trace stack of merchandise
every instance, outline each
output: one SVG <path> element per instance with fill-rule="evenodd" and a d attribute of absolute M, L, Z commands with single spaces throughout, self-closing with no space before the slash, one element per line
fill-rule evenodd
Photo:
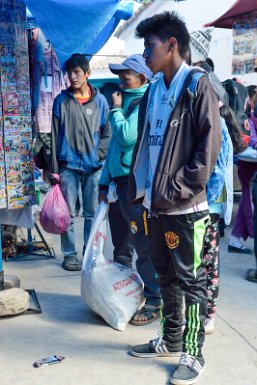
<path fill-rule="evenodd" d="M 6 0 L 2 2 L 0 13 L 0 100 L 2 108 L 0 108 L 0 208 L 22 208 L 33 205 L 35 200 L 34 165 L 33 166 L 32 146 L 31 109 L 28 52 L 28 42 L 26 26 L 26 8 L 23 2 L 16 0 Z"/>

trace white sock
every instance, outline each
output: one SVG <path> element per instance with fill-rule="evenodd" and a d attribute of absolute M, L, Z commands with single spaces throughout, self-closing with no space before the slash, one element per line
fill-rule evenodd
<path fill-rule="evenodd" d="M 230 240 L 229 245 L 240 248 L 241 246 L 242 248 L 242 243 L 240 241 L 240 237 L 238 237 L 231 235 L 231 236 Z"/>

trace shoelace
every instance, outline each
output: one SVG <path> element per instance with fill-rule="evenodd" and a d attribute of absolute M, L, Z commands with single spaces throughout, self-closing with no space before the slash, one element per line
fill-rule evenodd
<path fill-rule="evenodd" d="M 191 356 L 185 353 L 183 353 L 180 358 L 179 364 L 182 365 L 188 366 L 190 368 L 198 372 L 199 373 L 202 369 L 202 367 L 196 358 L 196 357 Z"/>
<path fill-rule="evenodd" d="M 179 363 L 183 365 L 190 366 L 192 366 L 194 363 L 195 357 L 193 357 L 187 354 L 182 354 L 180 358 L 180 359 Z"/>
<path fill-rule="evenodd" d="M 155 339 L 151 340 L 152 345 L 153 343 L 154 348 L 158 348 L 163 342 L 162 336 L 160 331 L 157 332 L 158 337 Z"/>

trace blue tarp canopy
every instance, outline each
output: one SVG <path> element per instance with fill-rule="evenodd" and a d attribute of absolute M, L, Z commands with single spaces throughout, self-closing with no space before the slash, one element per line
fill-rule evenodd
<path fill-rule="evenodd" d="M 53 46 L 61 64 L 73 53 L 81 53 L 92 54 L 97 53 L 110 37 L 122 18 L 126 20 L 132 16 L 133 12 L 133 1 L 105 0 L 24 0 L 29 10 L 42 30 L 47 39 L 49 39 Z"/>

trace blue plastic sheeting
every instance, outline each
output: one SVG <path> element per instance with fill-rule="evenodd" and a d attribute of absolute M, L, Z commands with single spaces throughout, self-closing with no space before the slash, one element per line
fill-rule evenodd
<path fill-rule="evenodd" d="M 113 17 L 110 20 L 103 28 L 99 33 L 97 37 L 88 45 L 83 53 L 85 53 L 89 54 L 98 52 L 101 48 L 107 41 L 114 31 L 118 25 L 121 19 L 126 20 L 128 20 L 133 14 L 133 1 L 129 2 L 125 1 L 127 2 L 120 2 L 119 6 Z"/>
<path fill-rule="evenodd" d="M 88 53 L 95 54 L 104 45 L 111 35 L 121 19 L 127 19 L 133 15 L 133 2 L 114 0 L 24 0 L 29 10 L 46 37 L 50 40 L 61 64 L 73 53 Z"/>

